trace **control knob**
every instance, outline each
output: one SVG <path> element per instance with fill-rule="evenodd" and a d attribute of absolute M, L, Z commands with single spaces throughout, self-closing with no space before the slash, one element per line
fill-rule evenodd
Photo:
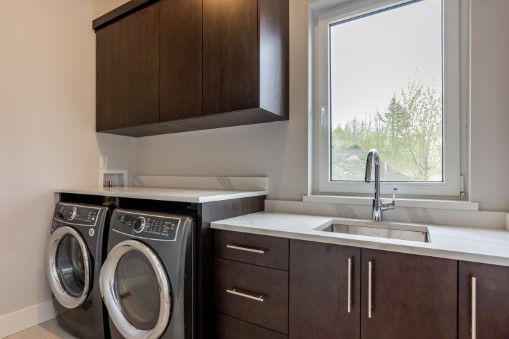
<path fill-rule="evenodd" d="M 133 223 L 133 228 L 136 233 L 141 233 L 144 229 L 146 225 L 146 221 L 144 217 L 139 217 L 135 219 Z"/>
<path fill-rule="evenodd" d="M 75 219 L 75 218 L 77 215 L 78 210 L 77 207 L 73 207 L 71 208 L 73 209 L 69 210 L 68 215 L 68 219 L 71 220 Z"/>

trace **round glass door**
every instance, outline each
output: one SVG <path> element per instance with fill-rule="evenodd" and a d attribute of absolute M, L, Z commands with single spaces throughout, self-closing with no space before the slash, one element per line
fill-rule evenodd
<path fill-rule="evenodd" d="M 150 330 L 154 328 L 159 318 L 160 299 L 159 294 L 159 286 L 157 282 L 157 278 L 150 263 L 144 255 L 138 251 L 130 251 L 122 256 L 119 261 L 115 273 L 115 294 L 122 312 L 128 321 L 138 329 L 146 330 Z"/>
<path fill-rule="evenodd" d="M 47 262 L 47 275 L 49 284 L 55 298 L 66 308 L 74 308 L 80 306 L 88 296 L 90 284 L 90 258 L 87 247 L 84 240 L 76 230 L 67 226 L 56 229 L 50 237 L 50 243 L 48 247 Z"/>
<path fill-rule="evenodd" d="M 117 244 L 109 253 L 106 260 L 101 269 L 100 280 L 100 288 L 103 299 L 111 319 L 120 333 L 125 337 L 132 338 L 159 338 L 164 332 L 171 317 L 171 287 L 165 271 L 158 257 L 147 245 L 135 240 L 129 240 Z"/>
<path fill-rule="evenodd" d="M 61 284 L 68 294 L 75 297 L 79 297 L 83 294 L 85 285 L 85 265 L 83 252 L 76 238 L 71 235 L 65 235 L 60 242 L 56 254 L 56 268 Z"/>

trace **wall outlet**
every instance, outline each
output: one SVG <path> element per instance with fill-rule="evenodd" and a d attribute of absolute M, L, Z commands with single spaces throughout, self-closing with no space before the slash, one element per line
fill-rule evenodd
<path fill-rule="evenodd" d="M 108 157 L 100 156 L 100 169 L 107 169 L 108 167 Z"/>

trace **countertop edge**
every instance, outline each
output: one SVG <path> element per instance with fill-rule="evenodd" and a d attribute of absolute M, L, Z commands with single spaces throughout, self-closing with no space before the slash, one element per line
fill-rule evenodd
<path fill-rule="evenodd" d="M 310 241 L 363 248 L 370 249 L 396 252 L 401 253 L 427 256 L 448 259 L 504 266 L 509 267 L 509 252 L 507 257 L 450 249 L 419 246 L 412 246 L 409 241 L 393 240 L 378 241 L 374 238 L 364 240 L 358 239 L 350 239 L 348 235 L 344 235 L 336 234 L 335 236 L 323 235 L 314 230 L 305 231 L 297 230 L 281 230 L 251 226 L 227 224 L 221 221 L 211 222 L 211 228 L 221 230 L 271 236 L 299 240 Z M 327 226 L 331 224 L 335 218 L 330 218 L 329 223 L 323 223 L 322 226 Z M 319 228 L 320 226 L 312 227 Z"/>
<path fill-rule="evenodd" d="M 115 188 L 109 191 L 105 188 L 105 190 L 81 188 L 69 189 L 54 189 L 55 194 L 56 193 L 80 194 L 112 197 L 129 198 L 164 201 L 172 201 L 192 203 L 204 203 L 237 199 L 267 195 L 268 191 L 238 191 L 232 190 L 231 192 L 224 190 L 217 194 L 199 194 L 205 191 L 214 192 L 213 190 L 175 189 L 168 189 L 168 191 L 172 190 L 188 192 L 198 192 L 193 196 L 184 196 L 171 192 L 165 193 L 163 188 L 161 192 L 153 192 L 154 188 L 149 188 L 147 192 L 140 191 L 136 192 L 122 192 Z"/>

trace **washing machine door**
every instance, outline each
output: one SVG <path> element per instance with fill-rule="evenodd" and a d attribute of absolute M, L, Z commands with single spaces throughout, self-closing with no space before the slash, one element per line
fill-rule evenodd
<path fill-rule="evenodd" d="M 127 240 L 116 245 L 109 253 L 106 260 L 101 269 L 100 278 L 100 290 L 111 320 L 122 335 L 127 338 L 159 338 L 164 332 L 169 322 L 171 315 L 171 286 L 164 268 L 156 254 L 146 245 L 135 240 Z"/>
<path fill-rule="evenodd" d="M 51 235 L 47 252 L 47 258 L 46 271 L 49 284 L 54 296 L 62 306 L 70 309 L 78 307 L 85 301 L 90 291 L 91 266 L 89 251 L 83 238 L 73 227 L 64 226 L 56 229 Z"/>

